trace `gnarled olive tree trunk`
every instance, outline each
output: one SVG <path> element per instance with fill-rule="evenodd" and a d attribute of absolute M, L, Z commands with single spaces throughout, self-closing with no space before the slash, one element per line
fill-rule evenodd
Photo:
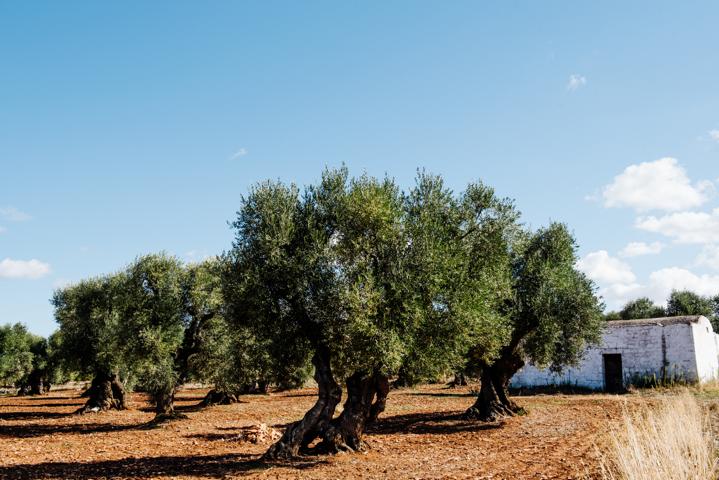
<path fill-rule="evenodd" d="M 337 404 L 341 401 L 342 390 L 335 380 L 331 369 L 329 349 L 323 347 L 319 347 L 313 357 L 312 361 L 315 368 L 314 378 L 318 385 L 318 398 L 313 407 L 304 415 L 303 419 L 288 426 L 280 440 L 273 444 L 264 455 L 265 459 L 291 458 L 297 456 L 301 448 L 306 447 L 326 429 L 334 414 Z"/>
<path fill-rule="evenodd" d="M 493 421 L 506 416 L 512 416 L 524 410 L 508 397 L 508 387 L 510 379 L 524 364 L 522 358 L 511 350 L 505 350 L 497 360 L 491 364 L 481 366 L 480 382 L 481 380 L 480 392 L 473 406 L 465 412 L 465 417 L 486 421 Z"/>
<path fill-rule="evenodd" d="M 33 369 L 30 373 L 18 386 L 18 396 L 32 395 L 30 396 L 41 395 L 48 392 L 51 386 L 48 380 L 45 370 L 39 369 Z"/>
<path fill-rule="evenodd" d="M 363 436 L 366 425 L 375 420 L 385 407 L 387 394 L 389 390 L 389 383 L 387 377 L 378 373 L 370 374 L 363 372 L 358 372 L 349 377 L 346 382 L 347 386 L 347 397 L 341 415 L 331 421 L 323 433 L 322 447 L 333 453 L 345 451 L 362 451 L 366 449 L 366 445 L 363 440 Z"/>
<path fill-rule="evenodd" d="M 84 406 L 78 409 L 76 413 L 80 414 L 115 409 L 121 410 L 126 409 L 125 396 L 124 388 L 115 373 L 99 372 L 95 374 L 90 387 L 87 391 L 88 400 Z"/>
<path fill-rule="evenodd" d="M 239 402 L 239 398 L 236 394 L 222 390 L 212 389 L 206 395 L 199 403 L 196 407 L 206 407 L 216 405 L 227 405 Z"/>

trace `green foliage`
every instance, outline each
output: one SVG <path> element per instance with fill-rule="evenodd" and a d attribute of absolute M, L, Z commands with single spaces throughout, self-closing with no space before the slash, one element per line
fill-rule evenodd
<path fill-rule="evenodd" d="M 415 186 L 405 198 L 406 229 L 411 240 L 407 253 L 406 264 L 409 280 L 406 284 L 415 312 L 414 321 L 407 323 L 408 352 L 402 364 L 402 380 L 409 383 L 437 378 L 449 372 L 464 369 L 467 351 L 472 347 L 475 359 L 487 360 L 494 357 L 508 339 L 509 330 L 500 309 L 511 295 L 509 243 L 516 232 L 517 213 L 511 201 L 497 198 L 492 189 L 480 183 L 471 185 L 457 198 L 445 187 L 442 178 L 420 172 Z"/>
<path fill-rule="evenodd" d="M 656 305 L 647 297 L 642 297 L 627 303 L 619 313 L 619 318 L 625 320 L 636 319 L 657 318 L 666 316 L 667 313 L 663 307 Z"/>
<path fill-rule="evenodd" d="M 685 290 L 681 291 L 673 290 L 667 301 L 667 311 L 668 316 L 694 315 L 702 315 L 712 319 L 715 315 L 716 304 L 714 298 L 701 296 L 693 292 Z"/>
<path fill-rule="evenodd" d="M 185 327 L 183 282 L 185 273 L 179 260 L 163 253 L 142 256 L 137 259 L 127 268 L 121 288 L 122 293 L 117 306 L 122 319 L 121 328 L 117 335 L 125 366 L 137 376 L 144 390 L 151 392 L 168 392 L 174 389 L 177 379 L 174 356 L 182 341 Z"/>
<path fill-rule="evenodd" d="M 33 361 L 35 357 L 33 350 L 37 350 L 37 344 L 41 339 L 29 333 L 23 324 L 17 323 L 13 325 L 7 324 L 0 327 L 0 385 L 13 385 L 31 372 L 33 367 Z"/>
<path fill-rule="evenodd" d="M 575 268 L 577 257 L 575 240 L 564 224 L 553 223 L 549 226 L 539 230 L 517 245 L 513 268 L 514 286 L 514 297 L 511 313 L 513 341 L 517 342 L 526 358 L 538 365 L 548 365 L 556 370 L 579 361 L 586 346 L 599 341 L 603 325 L 602 306 L 596 298 L 592 282 Z"/>
<path fill-rule="evenodd" d="M 55 311 L 55 319 L 59 326 L 57 353 L 61 365 L 65 370 L 78 372 L 82 375 L 93 375 L 99 372 L 115 372 L 123 363 L 120 336 L 122 331 L 120 306 L 123 286 L 126 280 L 125 274 L 120 273 L 88 279 L 55 291 L 52 301 Z"/>

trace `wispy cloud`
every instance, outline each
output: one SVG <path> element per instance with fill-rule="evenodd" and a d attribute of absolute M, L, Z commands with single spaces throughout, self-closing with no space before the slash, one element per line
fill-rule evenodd
<path fill-rule="evenodd" d="M 0 227 L 0 234 L 1 234 L 7 231 L 7 229 L 1 226 Z"/>
<path fill-rule="evenodd" d="M 630 242 L 619 252 L 619 256 L 622 257 L 628 258 L 647 255 L 654 255 L 659 254 L 663 250 L 664 246 L 661 242 L 654 242 L 650 244 L 643 242 Z"/>
<path fill-rule="evenodd" d="M 15 260 L 8 258 L 6 258 L 0 262 L 0 278 L 19 279 L 37 279 L 46 276 L 50 271 L 50 265 L 35 259 L 27 260 L 29 261 L 19 260 Z"/>
<path fill-rule="evenodd" d="M 711 139 L 717 142 L 719 142 L 719 129 L 715 129 L 708 132 Z"/>
<path fill-rule="evenodd" d="M 11 206 L 5 207 L 0 207 L 0 217 L 8 221 L 18 222 L 25 221 L 32 219 L 30 215 L 16 208 Z"/>
<path fill-rule="evenodd" d="M 241 148 L 235 152 L 230 158 L 232 160 L 245 156 L 249 153 L 248 152 L 246 148 Z"/>
<path fill-rule="evenodd" d="M 586 85 L 587 81 L 586 77 L 578 74 L 572 74 L 569 78 L 566 89 L 570 91 L 574 91 L 585 85 Z"/>

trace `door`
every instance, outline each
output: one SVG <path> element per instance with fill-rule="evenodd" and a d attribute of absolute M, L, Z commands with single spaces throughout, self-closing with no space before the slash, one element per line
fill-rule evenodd
<path fill-rule="evenodd" d="M 619 393 L 624 391 L 623 378 L 622 361 L 621 354 L 603 354 L 604 368 L 604 375 L 605 391 L 612 393 Z"/>

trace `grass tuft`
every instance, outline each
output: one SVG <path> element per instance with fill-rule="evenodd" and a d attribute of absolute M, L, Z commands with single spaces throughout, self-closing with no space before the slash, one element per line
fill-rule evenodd
<path fill-rule="evenodd" d="M 603 480 L 706 480 L 717 479 L 717 464 L 715 443 L 712 437 L 709 416 L 689 392 L 685 391 L 676 395 L 666 396 L 656 406 L 645 406 L 637 411 L 632 412 L 625 410 L 622 423 L 613 432 L 609 447 L 602 457 L 601 468 Z"/>

